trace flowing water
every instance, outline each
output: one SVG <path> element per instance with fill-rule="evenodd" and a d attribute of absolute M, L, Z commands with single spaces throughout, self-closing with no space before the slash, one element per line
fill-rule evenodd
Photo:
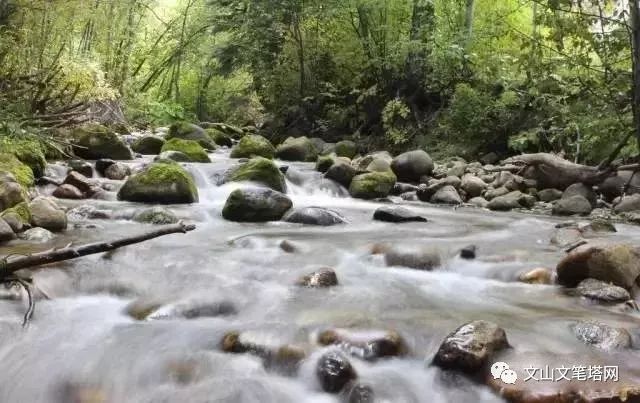
<path fill-rule="evenodd" d="M 53 298 L 38 300 L 33 321 L 25 331 L 20 325 L 26 302 L 8 295 L 0 303 L 0 402 L 338 402 L 340 398 L 322 392 L 314 373 L 315 359 L 328 348 L 309 347 L 311 354 L 294 377 L 266 370 L 259 358 L 246 354 L 224 354 L 218 346 L 224 333 L 233 330 L 248 334 L 263 344 L 275 346 L 290 344 L 312 346 L 316 332 L 333 327 L 376 331 L 394 329 L 404 337 L 410 355 L 371 363 L 352 359 L 360 380 L 371 386 L 380 402 L 502 402 L 487 386 L 459 380 L 452 381 L 428 364 L 446 335 L 467 321 L 482 319 L 493 321 L 505 329 L 515 357 L 534 356 L 552 366 L 565 357 L 577 356 L 583 365 L 609 360 L 620 366 L 621 377 L 629 384 L 640 384 L 640 350 L 629 350 L 622 353 L 601 353 L 579 342 L 569 329 L 577 320 L 595 319 L 630 330 L 635 346 L 640 346 L 640 314 L 592 305 L 565 293 L 560 287 L 517 283 L 518 273 L 537 267 L 553 267 L 565 253 L 549 242 L 558 219 L 517 213 L 492 213 L 478 209 L 437 207 L 418 202 L 396 201 L 429 219 L 427 223 L 391 224 L 372 221 L 373 211 L 382 204 L 351 199 L 343 188 L 322 179 L 311 164 L 289 163 L 288 193 L 296 207 L 321 206 L 340 212 L 350 223 L 331 227 L 314 227 L 278 222 L 263 224 L 241 224 L 224 221 L 219 215 L 227 195 L 241 184 L 217 185 L 219 176 L 233 163 L 225 150 L 212 154 L 213 164 L 186 164 L 198 183 L 200 202 L 194 205 L 168 206 L 181 218 L 198 225 L 193 233 L 171 235 L 107 253 L 64 262 L 34 273 L 35 282 Z M 149 230 L 151 226 L 126 219 L 146 206 L 113 200 L 60 201 L 66 208 L 88 205 L 111 212 L 116 219 L 90 220 L 72 214 L 69 229 L 45 245 L 18 240 L 0 247 L 0 254 L 25 253 L 68 244 L 112 239 Z M 375 243 L 387 243 L 405 248 L 438 248 L 443 258 L 443 266 L 431 272 L 386 267 L 381 259 L 368 253 Z M 334 268 L 341 285 L 330 289 L 304 289 L 293 285 L 299 277 L 325 266 Z M 233 305 L 228 315 L 188 320 L 172 314 L 181 308 L 205 303 Z M 126 313 L 129 303 L 148 300 L 167 303 L 146 321 L 138 321 Z M 617 234 L 606 235 L 613 241 L 632 242 L 640 237 L 640 228 L 619 224 Z M 478 260 L 459 259 L 457 251 L 468 244 L 478 245 Z M 286 239 L 300 251 L 286 254 L 278 245 Z M 49 173 L 63 175 L 60 167 L 52 166 Z"/>

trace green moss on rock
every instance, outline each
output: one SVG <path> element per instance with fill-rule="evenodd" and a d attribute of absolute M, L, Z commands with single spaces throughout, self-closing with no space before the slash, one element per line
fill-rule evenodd
<path fill-rule="evenodd" d="M 85 159 L 100 159 L 105 158 L 117 160 L 129 160 L 133 157 L 131 151 L 120 137 L 112 130 L 102 125 L 96 124 L 90 124 L 74 129 L 72 134 L 74 146 L 73 150 L 76 155 Z"/>
<path fill-rule="evenodd" d="M 349 189 L 351 196 L 355 198 L 368 199 L 380 198 L 388 196 L 395 184 L 396 180 L 396 176 L 390 170 L 385 172 L 371 172 L 355 176 L 351 182 Z"/>
<path fill-rule="evenodd" d="M 276 156 L 282 160 L 291 161 L 299 161 L 308 162 L 316 160 L 318 155 L 318 151 L 312 141 L 305 136 L 295 138 L 291 137 L 287 138 L 284 142 L 277 147 L 276 152 Z"/>
<path fill-rule="evenodd" d="M 357 151 L 357 145 L 352 141 L 348 140 L 344 140 L 339 142 L 335 146 L 335 152 L 337 156 L 350 158 L 351 159 L 356 155 Z"/>
<path fill-rule="evenodd" d="M 118 199 L 122 200 L 147 203 L 159 203 L 163 204 L 184 203 L 193 203 L 198 201 L 198 192 L 192 177 L 184 168 L 177 164 L 153 163 L 144 170 L 136 174 L 129 177 L 118 193 Z"/>
<path fill-rule="evenodd" d="M 220 131 L 216 129 L 206 129 L 207 135 L 219 146 L 233 147 L 233 142 L 231 136 Z"/>
<path fill-rule="evenodd" d="M 226 181 L 248 181 L 261 183 L 277 191 L 284 192 L 286 188 L 285 178 L 274 162 L 268 159 L 261 157 L 256 157 L 241 165 L 230 173 Z"/>
<path fill-rule="evenodd" d="M 0 213 L 0 219 L 10 215 L 14 216 L 20 219 L 23 224 L 29 224 L 31 221 L 31 213 L 28 206 L 27 202 L 22 202 L 8 209 L 7 209 Z"/>
<path fill-rule="evenodd" d="M 165 143 L 162 148 L 160 152 L 172 151 L 176 151 L 180 152 L 184 154 L 193 162 L 211 162 L 207 153 L 203 147 L 196 141 L 173 138 Z"/>
<path fill-rule="evenodd" d="M 46 161 L 44 151 L 39 141 L 26 139 L 20 139 L 4 137 L 0 137 L 0 149 L 4 152 L 12 154 L 23 163 L 30 167 L 35 177 L 40 177 L 44 175 L 44 171 L 46 167 Z"/>
<path fill-rule="evenodd" d="M 170 126 L 168 134 L 166 138 L 167 140 L 176 139 L 189 140 L 198 142 L 203 148 L 213 150 L 216 148 L 215 142 L 210 137 L 203 128 L 197 125 L 186 122 L 176 122 Z"/>
<path fill-rule="evenodd" d="M 317 158 L 316 165 L 316 170 L 322 173 L 326 173 L 329 169 L 335 162 L 335 159 L 333 155 L 322 155 Z"/>
<path fill-rule="evenodd" d="M 3 171 L 11 173 L 19 184 L 25 187 L 30 187 L 34 185 L 34 175 L 32 169 L 27 165 L 20 161 L 15 155 L 8 153 L 0 153 L 0 171 Z"/>
<path fill-rule="evenodd" d="M 241 139 L 239 143 L 234 147 L 231 153 L 231 158 L 251 158 L 255 156 L 258 156 L 271 159 L 275 156 L 275 148 L 267 139 L 259 135 L 247 135 Z"/>

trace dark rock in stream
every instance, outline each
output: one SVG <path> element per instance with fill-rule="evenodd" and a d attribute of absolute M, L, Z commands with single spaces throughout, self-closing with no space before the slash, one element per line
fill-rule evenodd
<path fill-rule="evenodd" d="M 104 175 L 105 172 L 107 168 L 113 164 L 115 164 L 115 161 L 111 159 L 98 159 L 95 164 L 96 171 L 102 175 Z"/>
<path fill-rule="evenodd" d="M 442 369 L 460 371 L 469 374 L 476 374 L 482 371 L 490 362 L 496 353 L 510 347 L 504 330 L 494 323 L 480 320 L 468 323 L 462 326 L 449 335 L 443 342 L 435 356 L 432 363 Z"/>
<path fill-rule="evenodd" d="M 477 246 L 473 245 L 468 245 L 460 250 L 460 257 L 464 259 L 471 260 L 476 258 Z"/>
<path fill-rule="evenodd" d="M 246 337 L 237 332 L 233 331 L 225 334 L 220 344 L 221 349 L 223 352 L 235 354 L 250 354 L 261 359 L 265 368 L 274 370 L 285 375 L 294 375 L 301 363 L 306 357 L 306 351 L 299 347 L 291 345 L 286 345 L 278 347 L 274 347 L 262 345 L 250 340 L 245 340 Z"/>
<path fill-rule="evenodd" d="M 553 208 L 553 215 L 589 215 L 593 209 L 593 207 L 589 201 L 584 197 L 577 194 L 566 198 L 564 197 L 557 201 Z"/>
<path fill-rule="evenodd" d="M 629 301 L 631 297 L 630 293 L 624 288 L 606 283 L 602 281 L 593 279 L 585 279 L 577 286 L 577 290 L 580 295 L 589 299 L 607 303 L 619 303 Z"/>
<path fill-rule="evenodd" d="M 360 384 L 356 384 L 349 391 L 347 399 L 347 403 L 375 403 L 375 395 L 373 389 L 368 385 Z"/>
<path fill-rule="evenodd" d="M 107 178 L 113 180 L 123 180 L 131 174 L 131 169 L 126 165 L 122 163 L 116 163 L 111 165 L 105 170 L 104 175 Z"/>
<path fill-rule="evenodd" d="M 6 222 L 4 219 L 0 218 L 0 243 L 12 240 L 16 238 L 16 236 L 12 228 Z"/>
<path fill-rule="evenodd" d="M 71 171 L 75 171 L 88 178 L 91 178 L 93 175 L 93 168 L 91 164 L 85 161 L 81 160 L 71 160 L 67 163 Z"/>
<path fill-rule="evenodd" d="M 87 177 L 83 175 L 78 172 L 73 171 L 68 174 L 63 183 L 64 184 L 71 185 L 81 191 L 82 193 L 87 194 L 91 193 L 93 184 Z"/>
<path fill-rule="evenodd" d="M 285 194 L 266 188 L 246 188 L 233 191 L 229 196 L 222 211 L 222 215 L 226 220 L 241 222 L 258 222 L 279 221 L 292 206 L 292 201 Z"/>
<path fill-rule="evenodd" d="M 609 351 L 631 348 L 631 336 L 627 330 L 622 328 L 614 328 L 605 324 L 594 322 L 580 322 L 574 326 L 572 330 L 577 338 L 584 343 L 592 346 L 600 350 Z"/>
<path fill-rule="evenodd" d="M 303 224 L 308 225 L 329 226 L 346 223 L 346 220 L 338 213 L 331 210 L 319 207 L 304 207 L 306 208 L 295 209 L 291 211 L 284 216 L 283 221 L 291 223 Z"/>
<path fill-rule="evenodd" d="M 84 193 L 74 186 L 69 184 L 63 184 L 54 190 L 52 194 L 55 198 L 66 199 L 78 200 L 83 199 L 86 197 Z"/>
<path fill-rule="evenodd" d="M 433 172 L 434 166 L 432 158 L 424 150 L 414 150 L 399 155 L 392 160 L 391 164 L 391 168 L 400 181 L 409 182 L 418 182 L 421 176 L 429 175 Z"/>
<path fill-rule="evenodd" d="M 418 222 L 427 222 L 427 219 L 412 212 L 408 209 L 403 207 L 389 206 L 383 206 L 375 210 L 373 217 L 373 219 L 379 221 L 395 223 Z"/>
<path fill-rule="evenodd" d="M 329 268 L 324 268 L 303 277 L 296 282 L 296 285 L 304 287 L 317 288 L 326 288 L 338 285 L 338 281 L 337 276 L 334 270 Z"/>
<path fill-rule="evenodd" d="M 340 393 L 345 387 L 349 383 L 357 379 L 357 375 L 349 360 L 343 355 L 337 352 L 328 352 L 321 356 L 316 365 L 316 374 L 323 390 L 329 393 Z"/>

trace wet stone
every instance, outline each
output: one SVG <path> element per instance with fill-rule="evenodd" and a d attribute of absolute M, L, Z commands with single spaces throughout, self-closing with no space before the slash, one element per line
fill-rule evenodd
<path fill-rule="evenodd" d="M 460 250 L 460 257 L 464 259 L 471 260 L 476 258 L 477 247 L 474 245 L 468 245 Z"/>
<path fill-rule="evenodd" d="M 389 206 L 383 206 L 374 211 L 373 219 L 379 221 L 395 223 L 416 222 L 426 222 L 427 219 L 414 213 L 407 209 L 403 207 Z"/>
<path fill-rule="evenodd" d="M 346 385 L 353 381 L 357 378 L 357 374 L 348 359 L 343 355 L 337 352 L 329 352 L 320 357 L 316 366 L 316 374 L 323 390 L 329 393 L 338 393 L 342 391 Z"/>
<path fill-rule="evenodd" d="M 577 286 L 577 290 L 581 296 L 594 300 L 607 303 L 617 303 L 629 301 L 631 297 L 630 293 L 624 288 L 594 279 L 585 279 Z"/>
<path fill-rule="evenodd" d="M 609 351 L 631 348 L 631 336 L 627 330 L 622 328 L 615 328 L 605 324 L 591 321 L 592 322 L 581 322 L 575 325 L 572 329 L 577 339 L 600 350 Z"/>
<path fill-rule="evenodd" d="M 337 276 L 334 270 L 329 268 L 325 268 L 312 273 L 303 277 L 296 282 L 296 285 L 304 287 L 317 288 L 325 288 L 339 285 L 338 284 Z"/>

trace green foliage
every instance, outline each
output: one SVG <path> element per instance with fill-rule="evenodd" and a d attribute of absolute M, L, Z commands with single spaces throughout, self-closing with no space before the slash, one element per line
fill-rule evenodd
<path fill-rule="evenodd" d="M 382 111 L 382 119 L 383 125 L 387 139 L 394 145 L 406 144 L 410 139 L 411 135 L 407 127 L 410 111 L 406 104 L 397 98 L 388 102 Z"/>

